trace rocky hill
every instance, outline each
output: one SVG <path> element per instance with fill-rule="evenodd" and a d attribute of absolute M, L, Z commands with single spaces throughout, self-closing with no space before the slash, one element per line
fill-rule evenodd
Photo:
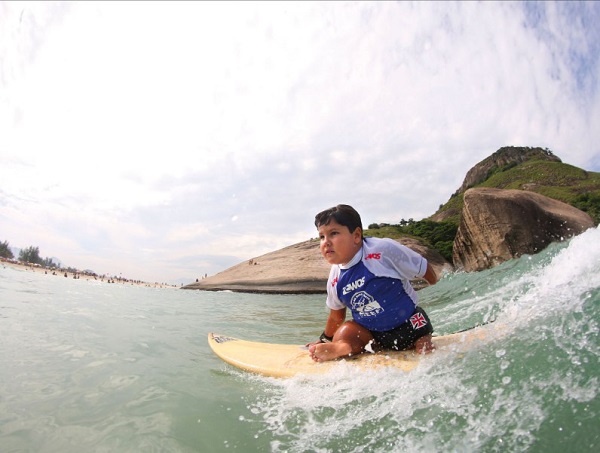
<path fill-rule="evenodd" d="M 185 289 L 196 289 L 213 291 L 228 290 L 232 291 L 282 294 L 291 293 L 326 293 L 326 284 L 329 273 L 330 267 L 320 254 L 318 239 L 312 239 L 243 262 L 213 276 L 208 277 L 183 287 Z M 417 251 L 427 258 L 438 275 L 451 271 L 453 267 L 437 252 L 415 239 L 404 238 L 398 241 Z M 412 283 L 417 289 L 427 283 L 421 280 L 417 280 Z"/>
<path fill-rule="evenodd" d="M 537 193 L 564 202 L 589 214 L 597 226 L 600 222 L 600 173 L 590 172 L 564 163 L 549 150 L 540 148 L 520 147 L 504 147 L 480 162 L 468 171 L 461 186 L 439 210 L 428 219 L 438 222 L 449 221 L 457 225 L 460 221 L 465 191 L 472 187 L 485 187 L 523 190 Z"/>
<path fill-rule="evenodd" d="M 321 256 L 319 250 L 319 240 L 312 239 L 243 262 L 215 275 L 203 279 L 184 287 L 184 289 L 223 290 L 268 293 L 323 293 L 330 267 Z"/>
<path fill-rule="evenodd" d="M 552 241 L 567 238 L 599 223 L 600 215 L 600 173 L 590 172 L 565 164 L 548 149 L 521 147 L 506 147 L 500 149 L 468 171 L 462 185 L 430 219 L 436 221 L 453 221 L 459 227 L 454 243 L 453 264 L 448 262 L 433 248 L 417 239 L 404 237 L 395 239 L 427 257 L 439 276 L 456 268 L 470 271 L 484 269 L 526 253 L 536 253 Z M 243 262 L 220 273 L 182 287 L 186 289 L 216 290 L 269 293 L 323 293 L 330 267 L 320 255 L 318 240 L 313 239 Z M 491 187 L 497 191 L 474 190 L 470 187 Z M 469 203 L 465 207 L 465 196 L 469 193 Z M 525 192 L 537 192 L 528 196 L 520 196 Z M 578 207 L 588 211 L 592 217 L 581 211 Z M 423 282 L 415 281 L 417 288 Z"/>

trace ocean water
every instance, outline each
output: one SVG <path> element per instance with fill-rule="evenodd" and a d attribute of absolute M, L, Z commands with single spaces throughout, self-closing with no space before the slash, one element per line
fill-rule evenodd
<path fill-rule="evenodd" d="M 259 377 L 238 371 L 220 361 L 210 351 L 205 337 L 212 331 L 249 339 L 302 344 L 319 336 L 327 313 L 322 295 L 285 296 L 203 292 L 115 285 L 63 278 L 0 266 L 0 452 L 387 452 L 600 452 L 599 348 L 600 296 L 600 229 L 593 229 L 565 243 L 553 245 L 539 255 L 523 257 L 483 273 L 446 275 L 436 286 L 420 291 L 421 303 L 427 310 L 439 335 L 485 323 L 486 339 L 474 347 L 433 353 L 411 373 L 388 369 L 360 373 L 342 363 L 329 375 L 281 380 Z"/>

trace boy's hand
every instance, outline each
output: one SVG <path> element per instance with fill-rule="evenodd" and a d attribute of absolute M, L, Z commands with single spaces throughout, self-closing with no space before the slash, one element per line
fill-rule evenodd
<path fill-rule="evenodd" d="M 323 343 L 320 339 L 315 341 L 314 341 L 306 344 L 305 347 L 309 348 L 311 346 L 317 345 Z"/>

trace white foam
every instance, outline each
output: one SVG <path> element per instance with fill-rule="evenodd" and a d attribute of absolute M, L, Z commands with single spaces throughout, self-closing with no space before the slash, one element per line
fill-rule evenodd
<path fill-rule="evenodd" d="M 572 367 L 585 366 L 594 356 L 598 327 L 593 319 L 568 316 L 581 311 L 599 285 L 600 265 L 600 229 L 592 229 L 564 244 L 555 246 L 544 255 L 522 258 L 502 269 L 485 274 L 487 278 L 500 277 L 502 282 L 481 283 L 474 295 L 467 287 L 459 304 L 440 307 L 459 318 L 470 310 L 493 314 L 496 321 L 486 326 L 487 338 L 474 346 L 447 349 L 427 357 L 409 374 L 392 368 L 363 371 L 342 363 L 330 374 L 282 379 L 253 378 L 265 384 L 265 395 L 250 404 L 249 408 L 265 429 L 275 436 L 271 451 L 435 451 L 443 444 L 456 451 L 527 449 L 536 442 L 536 433 L 549 415 L 547 398 L 578 402 L 592 401 L 598 393 L 599 382 L 568 370 Z M 544 360 L 552 360 L 558 368 L 554 373 Z M 345 444 L 343 439 L 362 439 L 359 443 Z M 457 276 L 465 279 L 475 283 L 473 276 Z M 577 330 L 590 334 L 568 335 Z M 550 407 L 561 404 L 553 400 Z"/>

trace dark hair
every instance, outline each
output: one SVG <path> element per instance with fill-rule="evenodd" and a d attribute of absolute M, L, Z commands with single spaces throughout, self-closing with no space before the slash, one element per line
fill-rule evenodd
<path fill-rule="evenodd" d="M 315 216 L 315 225 L 317 229 L 321 226 L 329 224 L 333 219 L 337 223 L 348 228 L 351 233 L 354 232 L 357 227 L 361 229 L 361 236 L 362 234 L 362 222 L 359 213 L 352 207 L 348 205 L 340 204 L 336 206 L 325 210 Z"/>

